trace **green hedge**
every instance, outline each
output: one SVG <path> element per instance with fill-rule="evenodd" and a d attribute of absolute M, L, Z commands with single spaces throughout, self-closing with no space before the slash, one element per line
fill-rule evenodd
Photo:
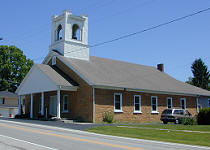
<path fill-rule="evenodd" d="M 203 110 L 202 108 L 198 114 L 197 119 L 197 121 L 199 125 L 210 125 L 210 108 L 203 108 Z"/>
<path fill-rule="evenodd" d="M 185 125 L 196 125 L 197 123 L 196 119 L 194 118 L 185 118 L 182 120 L 182 124 Z"/>

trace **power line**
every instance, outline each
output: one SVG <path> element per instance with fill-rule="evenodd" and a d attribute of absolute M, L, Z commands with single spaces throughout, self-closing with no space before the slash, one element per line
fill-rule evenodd
<path fill-rule="evenodd" d="M 92 45 L 91 47 L 95 47 L 109 43 L 117 41 L 123 39 L 139 34 L 152 30 L 153 30 L 160 27 L 165 26 L 172 23 L 183 20 L 185 19 L 196 15 L 210 10 L 210 6 L 209 8 L 198 11 L 182 17 L 177 18 L 167 22 L 147 28 L 143 30 L 138 31 L 136 32 L 121 36 L 117 38 L 113 39 L 103 42 Z"/>
<path fill-rule="evenodd" d="M 190 14 L 174 19 L 167 22 L 162 23 L 157 25 L 152 26 L 142 30 L 132 33 L 121 36 L 120 37 L 109 40 L 103 42 L 97 43 L 93 45 L 90 45 L 90 48 L 95 47 L 96 47 L 110 43 L 120 40 L 133 36 L 138 34 L 142 34 L 142 33 L 156 29 L 161 27 L 164 26 L 171 24 L 175 22 L 177 22 L 188 18 L 199 14 L 210 10 L 210 7 Z M 85 49 L 87 48 L 79 48 L 81 49 L 77 49 L 73 51 L 64 53 L 64 54 L 69 53 L 71 53 Z"/>
<path fill-rule="evenodd" d="M 132 36 L 144 33 L 145 32 L 147 32 L 161 27 L 177 22 L 194 16 L 205 12 L 210 10 L 210 6 L 209 8 L 204 9 L 190 14 L 177 18 L 171 20 L 157 25 L 152 26 L 142 30 L 128 34 L 121 36 L 120 37 L 109 40 L 102 42 L 97 43 L 89 46 L 91 48 L 101 46 L 109 43 L 116 42 L 116 41 L 131 37 Z M 86 49 L 86 47 L 84 48 L 80 48 L 73 51 L 67 52 L 63 54 L 71 53 L 79 51 Z"/>

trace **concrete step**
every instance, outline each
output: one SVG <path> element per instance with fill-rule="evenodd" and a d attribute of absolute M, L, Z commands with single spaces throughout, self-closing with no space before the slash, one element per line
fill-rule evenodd
<path fill-rule="evenodd" d="M 62 122 L 67 123 L 74 123 L 74 120 L 66 119 L 61 119 Z"/>

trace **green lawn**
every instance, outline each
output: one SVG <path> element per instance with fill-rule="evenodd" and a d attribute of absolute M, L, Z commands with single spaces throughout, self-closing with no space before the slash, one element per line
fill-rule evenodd
<path fill-rule="evenodd" d="M 210 132 L 210 125 L 174 125 L 173 123 L 171 124 L 166 124 L 168 125 L 160 124 L 151 124 L 145 125 L 147 124 L 143 125 L 145 124 L 139 125 L 131 125 L 134 127 L 138 127 L 153 128 L 165 129 L 178 130 L 184 130 L 199 131 L 206 131 Z"/>
<path fill-rule="evenodd" d="M 184 130 L 199 131 L 203 131 L 210 132 L 210 126 L 208 125 L 204 126 L 198 125 L 189 126 L 181 125 L 163 125 L 159 124 L 161 125 L 142 125 L 125 127 L 109 126 L 105 126 L 93 128 L 88 129 L 89 132 L 93 132 L 97 133 L 104 134 L 119 136 L 137 138 L 141 139 L 154 140 L 179 143 L 194 145 L 210 146 L 210 133 L 193 133 L 191 132 L 173 131 L 170 130 Z M 157 128 L 162 129 L 170 129 L 168 130 L 157 130 Z M 133 128 L 128 128 L 131 127 Z"/>

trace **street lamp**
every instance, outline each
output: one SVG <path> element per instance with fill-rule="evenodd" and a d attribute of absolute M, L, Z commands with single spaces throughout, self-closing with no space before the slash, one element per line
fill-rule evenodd
<path fill-rule="evenodd" d="M 0 37 L 0 40 L 2 40 L 4 39 Z"/>

